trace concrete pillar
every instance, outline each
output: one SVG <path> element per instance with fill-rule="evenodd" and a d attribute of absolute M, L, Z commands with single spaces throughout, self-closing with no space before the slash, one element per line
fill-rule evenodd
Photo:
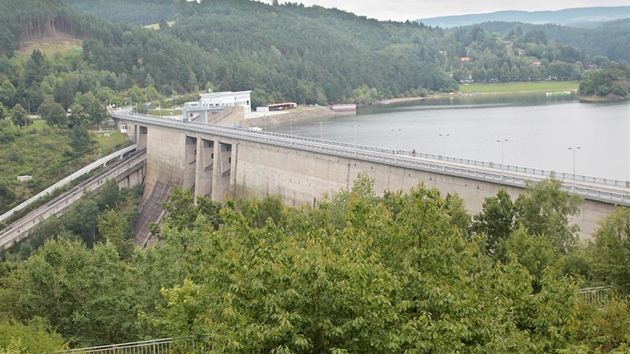
<path fill-rule="evenodd" d="M 234 161 L 232 161 L 232 144 L 225 142 L 216 141 L 214 148 L 214 151 L 212 187 L 212 200 L 221 202 L 224 201 L 226 193 L 230 192 L 231 171 L 231 167 Z"/>
<path fill-rule="evenodd" d="M 198 139 L 197 150 L 198 151 L 196 163 L 195 190 L 195 196 L 200 196 L 202 197 L 211 195 L 213 183 L 214 149 L 215 144 L 213 140 Z"/>
<path fill-rule="evenodd" d="M 137 150 L 141 150 L 146 148 L 147 146 L 148 134 L 148 128 L 144 126 L 136 126 L 136 136 Z"/>
<path fill-rule="evenodd" d="M 188 189 L 195 190 L 196 171 L 197 149 L 197 137 L 186 136 L 185 141 L 184 166 L 183 187 Z"/>

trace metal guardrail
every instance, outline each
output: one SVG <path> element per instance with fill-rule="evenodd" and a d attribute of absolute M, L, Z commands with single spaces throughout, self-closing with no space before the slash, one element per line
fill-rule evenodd
<path fill-rule="evenodd" d="M 166 354 L 174 352 L 180 352 L 184 353 L 196 350 L 202 351 L 208 349 L 208 345 L 203 341 L 197 341 L 190 339 L 183 339 L 164 338 L 160 339 L 142 341 L 108 345 L 60 351 L 55 353 L 64 354 L 74 353 L 79 354 Z"/>
<path fill-rule="evenodd" d="M 101 346 L 84 348 L 61 351 L 55 353 L 74 353 L 91 354 L 95 353 L 110 354 L 163 354 L 170 353 L 173 340 L 172 338 L 166 338 L 162 339 L 152 340 L 138 342 L 134 342 L 119 344 Z"/>
<path fill-rule="evenodd" d="M 28 206 L 35 201 L 78 178 L 102 166 L 104 166 L 111 161 L 119 158 L 125 154 L 135 150 L 136 148 L 136 144 L 130 146 L 117 151 L 90 164 L 84 167 L 54 184 L 51 186 L 5 213 L 0 216 L 0 222 L 6 220 L 16 212 Z"/>
<path fill-rule="evenodd" d="M 603 286 L 598 286 L 600 287 L 584 288 L 579 290 L 579 294 L 582 299 L 587 303 L 598 303 L 603 305 L 609 300 L 613 290 L 609 287 Z"/>
<path fill-rule="evenodd" d="M 299 149 L 370 161 L 469 178 L 484 181 L 525 188 L 527 181 L 539 181 L 549 177 L 564 179 L 563 188 L 581 195 L 585 198 L 620 205 L 630 206 L 630 181 L 623 181 L 601 178 L 576 175 L 523 167 L 497 164 L 467 159 L 463 159 L 430 154 L 416 153 L 404 150 L 381 148 L 342 142 L 329 141 L 321 139 L 261 131 L 192 122 L 185 123 L 181 121 L 153 116 L 115 112 L 111 115 L 116 118 L 196 132 Z M 575 185 L 579 181 L 583 186 Z M 592 186 L 585 187 L 584 183 Z"/>

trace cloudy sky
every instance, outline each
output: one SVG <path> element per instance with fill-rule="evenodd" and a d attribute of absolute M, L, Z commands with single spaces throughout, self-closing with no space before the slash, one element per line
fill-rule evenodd
<path fill-rule="evenodd" d="M 328 8 L 335 7 L 342 10 L 380 20 L 390 20 L 401 21 L 442 16 L 487 13 L 505 10 L 539 11 L 543 10 L 556 10 L 579 7 L 604 6 L 630 6 L 629 0 L 529 0 L 525 1 L 505 0 L 483 0 L 479 1 L 469 0 L 343 0 L 307 0 L 303 1 L 286 0 L 290 2 L 302 3 L 306 6 L 318 5 Z M 287 2 L 280 0 L 280 3 Z"/>

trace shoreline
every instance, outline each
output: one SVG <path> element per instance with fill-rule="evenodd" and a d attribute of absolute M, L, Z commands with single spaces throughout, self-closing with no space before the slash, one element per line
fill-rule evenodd
<path fill-rule="evenodd" d="M 320 120 L 327 120 L 333 118 L 339 114 L 332 111 L 331 107 L 325 106 L 298 106 L 298 107 L 287 111 L 277 112 L 261 116 L 242 119 L 240 123 L 246 129 L 255 127 L 262 128 L 271 126 L 286 125 L 292 122 L 304 122 Z M 389 103 L 398 103 L 439 99 L 451 97 L 474 96 L 499 95 L 542 93 L 550 92 L 549 88 L 508 91 L 459 92 L 434 94 L 424 97 L 402 97 L 383 99 L 372 104 L 373 105 L 386 105 Z M 612 100 L 609 98 L 590 97 L 586 98 L 579 97 L 580 102 L 606 102 L 623 100 L 626 98 L 619 98 Z M 575 92 L 578 90 L 570 90 Z"/>
<path fill-rule="evenodd" d="M 626 97 L 616 96 L 612 97 L 594 96 L 579 96 L 577 101 L 584 103 L 599 103 L 616 102 L 625 101 L 630 99 L 630 97 Z"/>

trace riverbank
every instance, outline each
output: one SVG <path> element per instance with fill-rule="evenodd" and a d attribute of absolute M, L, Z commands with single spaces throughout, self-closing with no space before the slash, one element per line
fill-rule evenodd
<path fill-rule="evenodd" d="M 616 102 L 628 100 L 630 99 L 630 96 L 626 97 L 618 96 L 604 96 L 606 97 L 598 96 L 580 96 L 579 95 L 578 100 L 583 103 L 597 103 Z"/>
<path fill-rule="evenodd" d="M 512 94 L 543 93 L 551 93 L 571 91 L 576 92 L 579 87 L 579 83 L 574 81 L 542 81 L 540 82 L 520 82 L 500 83 L 478 84 L 472 84 L 460 85 L 458 92 L 444 93 L 439 93 L 424 97 L 410 97 L 392 98 L 383 100 L 378 104 L 385 104 L 382 102 L 396 103 L 423 100 L 450 97 L 457 95 L 469 95 Z"/>
<path fill-rule="evenodd" d="M 302 123 L 310 121 L 326 120 L 334 117 L 335 113 L 329 107 L 321 106 L 299 106 L 299 107 L 287 110 L 268 112 L 257 112 L 249 114 L 239 122 L 243 128 L 259 128 L 265 130 L 269 127 L 279 125 L 287 125 L 293 123 Z"/>
<path fill-rule="evenodd" d="M 390 98 L 375 104 L 398 103 L 442 98 L 457 95 L 478 95 L 521 94 L 541 92 L 548 93 L 563 92 L 570 91 L 575 92 L 579 86 L 579 82 L 569 81 L 543 81 L 537 82 L 494 83 L 486 84 L 475 84 L 461 85 L 459 92 L 434 94 L 426 97 L 406 97 Z M 323 106 L 299 106 L 299 107 L 283 111 L 265 112 L 255 112 L 247 115 L 247 117 L 238 119 L 238 122 L 233 121 L 227 122 L 218 122 L 215 124 L 232 125 L 237 124 L 244 128 L 259 128 L 265 130 L 266 128 L 278 125 L 287 125 L 292 123 L 290 122 L 300 123 L 308 121 L 318 121 L 330 119 L 336 115 L 331 108 Z"/>

